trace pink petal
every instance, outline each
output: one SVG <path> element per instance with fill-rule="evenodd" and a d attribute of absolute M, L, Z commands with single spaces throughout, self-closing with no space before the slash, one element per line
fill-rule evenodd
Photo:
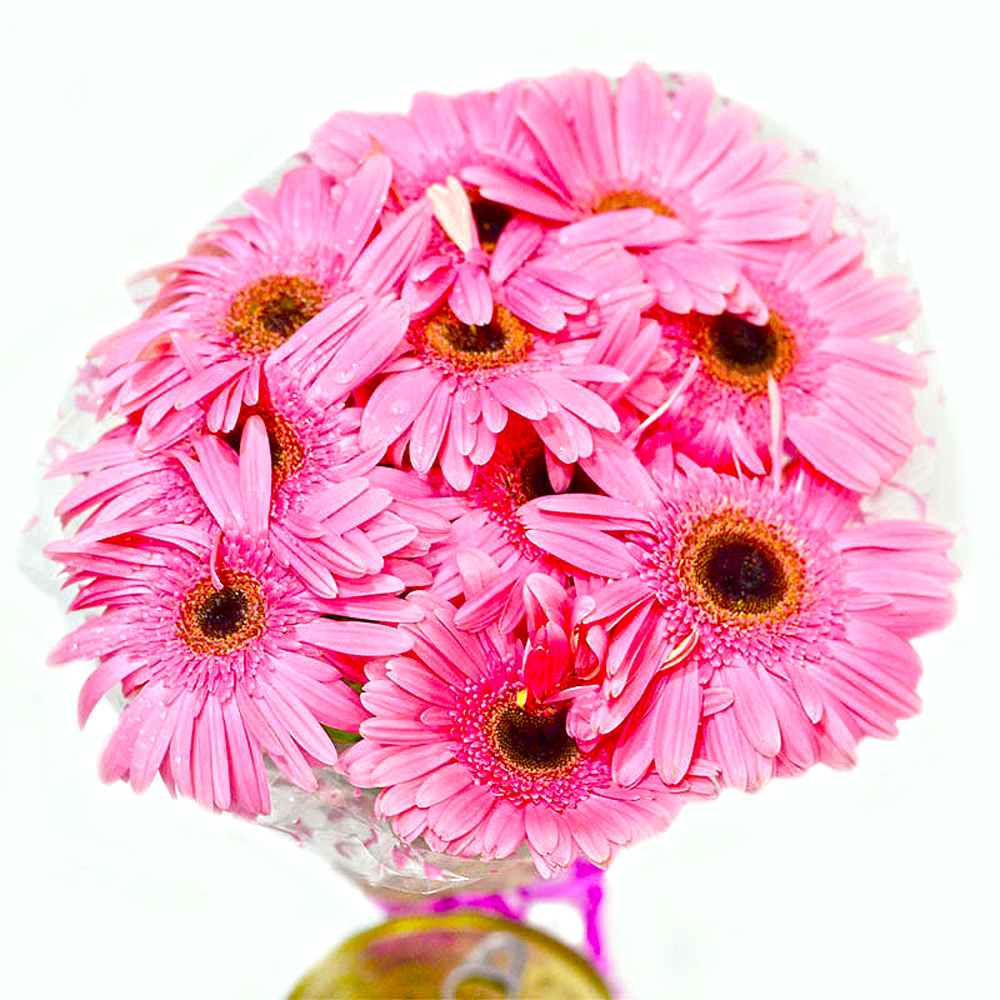
<path fill-rule="evenodd" d="M 266 428 L 261 417 L 253 416 L 246 423 L 241 440 L 239 467 L 239 478 L 243 512 L 246 522 L 246 528 L 250 535 L 260 537 L 267 534 L 271 501 L 271 457 Z"/>
<path fill-rule="evenodd" d="M 491 320 L 493 313 L 493 297 L 489 281 L 485 272 L 481 267 L 470 264 L 460 264 L 456 272 L 456 278 L 449 297 L 449 304 L 456 315 L 463 323 L 474 325 L 485 325 Z"/>
<path fill-rule="evenodd" d="M 364 449 L 391 444 L 411 425 L 425 405 L 440 382 L 440 376 L 432 370 L 419 368 L 414 370 L 391 375 L 375 389 L 365 408 L 361 428 L 360 445 Z"/>

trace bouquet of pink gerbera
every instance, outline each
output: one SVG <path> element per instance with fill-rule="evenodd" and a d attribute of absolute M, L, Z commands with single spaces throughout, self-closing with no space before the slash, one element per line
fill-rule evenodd
<path fill-rule="evenodd" d="M 371 789 L 372 816 L 403 853 L 421 839 L 435 858 L 530 859 L 547 876 L 582 858 L 604 866 L 621 846 L 665 828 L 683 804 L 825 764 L 849 767 L 862 736 L 892 737 L 898 720 L 916 712 L 920 662 L 909 640 L 950 620 L 950 532 L 920 518 L 873 518 L 871 499 L 893 481 L 924 436 L 914 417 L 914 396 L 926 373 L 905 334 L 919 307 L 905 278 L 872 274 L 861 236 L 841 233 L 836 198 L 792 178 L 797 158 L 782 141 L 760 139 L 754 113 L 717 100 L 704 78 L 666 79 L 640 65 L 616 83 L 587 71 L 451 98 L 421 93 L 407 115 L 336 114 L 274 184 L 245 194 L 245 210 L 201 232 L 184 257 L 161 269 L 140 319 L 96 344 L 79 397 L 100 439 L 60 456 L 50 473 L 75 477 L 57 509 L 68 536 L 47 546 L 86 617 L 53 651 L 52 661 L 96 660 L 80 696 L 80 720 L 120 685 L 122 713 L 100 761 L 101 777 L 145 789 L 154 779 L 208 807 L 252 817 L 270 814 L 275 787 L 301 789 L 300 804 L 335 789 Z"/>

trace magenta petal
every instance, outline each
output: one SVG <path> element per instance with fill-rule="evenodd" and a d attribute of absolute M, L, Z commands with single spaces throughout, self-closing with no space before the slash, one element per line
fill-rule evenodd
<path fill-rule="evenodd" d="M 135 662 L 124 656 L 119 655 L 103 660 L 88 677 L 81 690 L 78 701 L 78 719 L 81 726 L 86 722 L 97 703 L 114 685 L 139 669 Z"/>
<path fill-rule="evenodd" d="M 774 712 L 761 681 L 753 668 L 745 664 L 736 663 L 719 671 L 720 679 L 735 693 L 733 710 L 736 720 L 753 747 L 764 756 L 774 757 L 781 747 L 781 734 Z"/>
<path fill-rule="evenodd" d="M 640 64 L 631 69 L 619 82 L 615 100 L 616 136 L 622 176 L 637 181 L 642 175 L 651 159 L 651 148 L 662 128 L 666 102 L 666 97 L 663 82 L 655 72 L 646 65 Z"/>
<path fill-rule="evenodd" d="M 130 781 L 135 792 L 141 792 L 148 788 L 160 767 L 166 752 L 183 705 L 178 700 L 166 707 L 164 700 L 166 692 L 161 688 L 147 686 L 139 696 L 150 702 L 151 709 L 145 716 L 143 723 L 137 734 L 130 764 Z"/>
<path fill-rule="evenodd" d="M 651 516 L 630 502 L 597 495 L 569 493 L 537 498 L 522 506 L 520 515 L 523 524 L 530 527 L 544 527 L 548 524 L 553 524 L 552 515 L 561 515 L 564 519 L 563 526 L 570 529 L 611 530 L 629 530 L 636 531 L 649 530 Z"/>
<path fill-rule="evenodd" d="M 233 699 L 229 699 L 222 707 L 229 756 L 235 807 L 251 815 L 266 814 L 270 811 L 270 796 L 261 753 L 250 738 Z"/>
<path fill-rule="evenodd" d="M 536 850 L 543 854 L 550 853 L 555 847 L 558 840 L 558 827 L 554 816 L 545 807 L 537 807 L 529 804 L 525 810 L 525 832 L 528 840 Z"/>
<path fill-rule="evenodd" d="M 371 780 L 373 785 L 386 785 L 421 777 L 445 763 L 455 755 L 455 748 L 446 744 L 431 743 L 425 746 L 402 748 L 372 770 Z"/>
<path fill-rule="evenodd" d="M 807 416 L 789 412 L 786 425 L 788 437 L 805 458 L 821 472 L 851 489 L 866 494 L 873 492 L 880 484 L 880 476 L 863 457 L 859 451 L 857 439 L 834 425 L 812 420 Z"/>
<path fill-rule="evenodd" d="M 181 452 L 176 456 L 187 472 L 196 488 L 218 524 L 224 526 L 233 526 L 238 522 L 239 494 L 239 473 L 238 460 L 233 454 L 217 437 L 204 436 L 195 440 L 195 451 L 199 459 L 197 463 Z"/>
<path fill-rule="evenodd" d="M 297 637 L 325 649 L 360 656 L 371 656 L 390 655 L 407 651 L 412 646 L 412 640 L 405 632 L 385 626 L 358 622 L 319 619 L 312 622 L 300 624 L 296 629 Z"/>
<path fill-rule="evenodd" d="M 559 221 L 570 221 L 576 213 L 562 199 L 551 193 L 539 184 L 490 167 L 465 168 L 461 173 L 462 179 L 478 187 L 483 198 L 501 203 L 512 205 L 529 214 Z"/>
<path fill-rule="evenodd" d="M 342 396 L 365 381 L 381 368 L 398 347 L 406 331 L 409 317 L 408 309 L 400 302 L 382 301 L 361 317 L 357 324 L 335 349 L 331 350 L 315 372 L 323 392 L 332 400 Z"/>
<path fill-rule="evenodd" d="M 485 272 L 481 267 L 471 264 L 462 264 L 457 268 L 455 281 L 449 297 L 449 304 L 457 317 L 463 322 L 470 325 L 486 325 L 493 315 L 493 298 L 489 281 Z"/>
<path fill-rule="evenodd" d="M 526 262 L 539 247 L 544 237 L 544 229 L 538 222 L 522 217 L 515 217 L 504 227 L 490 260 L 489 273 L 490 280 L 498 285 L 504 283 L 520 266 Z"/>
<path fill-rule="evenodd" d="M 698 674 L 698 663 L 690 661 L 668 672 L 654 697 L 657 703 L 654 741 L 655 762 L 657 771 L 668 785 L 681 781 L 688 771 L 694 751 L 701 715 L 701 690 Z"/>
<path fill-rule="evenodd" d="M 385 226 L 360 257 L 351 274 L 352 284 L 360 290 L 374 297 L 395 291 L 423 252 L 431 231 L 431 207 L 428 201 L 422 200 L 404 211 L 401 215 Z"/>
<path fill-rule="evenodd" d="M 269 524 L 269 514 L 271 503 L 271 455 L 266 428 L 260 417 L 253 416 L 246 422 L 241 441 L 239 468 L 239 475 L 242 505 L 247 530 L 250 534 L 258 537 L 266 534 Z"/>
<path fill-rule="evenodd" d="M 430 370 L 421 368 L 390 376 L 375 389 L 365 409 L 361 427 L 361 446 L 366 449 L 390 444 L 410 426 L 429 399 L 440 381 L 438 374 Z"/>
<path fill-rule="evenodd" d="M 490 392 L 508 409 L 530 420 L 539 420 L 545 417 L 547 410 L 545 397 L 533 383 L 526 378 L 506 377 L 494 379 L 490 385 Z"/>
<path fill-rule="evenodd" d="M 622 541 L 597 533 L 589 533 L 585 536 L 573 533 L 561 525 L 562 530 L 547 528 L 527 529 L 526 534 L 530 541 L 544 551 L 561 559 L 574 568 L 608 578 L 625 576 L 635 565 Z"/>
<path fill-rule="evenodd" d="M 588 423 L 592 427 L 609 430 L 614 432 L 620 429 L 619 420 L 613 409 L 602 399 L 594 393 L 573 381 L 553 373 L 548 373 L 536 380 L 539 387 L 567 409 Z"/>
<path fill-rule="evenodd" d="M 453 385 L 448 382 L 440 382 L 422 409 L 417 415 L 410 434 L 409 451 L 411 461 L 416 472 L 427 474 L 436 460 L 452 417 L 452 395 Z"/>
<path fill-rule="evenodd" d="M 462 792 L 472 784 L 473 778 L 467 769 L 457 764 L 448 764 L 435 771 L 421 783 L 415 799 L 415 804 L 422 807 L 428 807 L 439 803 Z"/>
<path fill-rule="evenodd" d="M 446 840 L 451 840 L 463 835 L 483 819 L 490 809 L 494 800 L 490 793 L 476 784 L 450 798 L 437 815 L 431 814 L 430 824 L 437 834 Z"/>
<path fill-rule="evenodd" d="M 367 242 L 377 222 L 387 195 L 392 176 L 392 165 L 389 157 L 381 154 L 372 154 L 364 160 L 355 173 L 344 182 L 342 196 L 337 207 L 337 217 L 334 224 L 339 237 L 337 248 L 343 257 L 345 270 L 352 266 Z"/>

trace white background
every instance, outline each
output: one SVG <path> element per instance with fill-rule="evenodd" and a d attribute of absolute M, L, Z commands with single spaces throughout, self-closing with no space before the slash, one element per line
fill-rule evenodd
<path fill-rule="evenodd" d="M 721 91 L 766 112 L 841 165 L 897 224 L 912 259 L 961 447 L 968 537 L 959 620 L 926 644 L 925 711 L 891 744 L 864 743 L 859 768 L 848 774 L 824 772 L 689 810 L 666 836 L 625 853 L 609 874 L 612 947 L 635 998 L 986 997 L 996 990 L 998 646 L 995 638 L 1000 560 L 997 507 L 998 265 L 997 14 L 979 2 L 670 2 L 513 0 L 491 3 L 217 3 L 183 0 L 155 5 L 132 2 L 16 4 L 3 15 L 0 90 L 4 100 L 0 235 L 0 363 L 3 445 L 0 706 L 2 908 L 11 925 L 0 937 L 0 994 L 13 997 L 278 999 L 330 945 L 373 922 L 377 911 L 324 864 L 273 833 L 207 814 L 154 788 L 143 797 L 98 783 L 95 762 L 114 715 L 103 705 L 82 734 L 75 725 L 75 699 L 86 665 L 47 669 L 42 660 L 62 628 L 53 605 L 13 570 L 17 530 L 31 512 L 35 464 L 58 399 L 90 342 L 133 318 L 121 285 L 132 271 L 177 256 L 201 223 L 307 141 L 311 130 L 336 109 L 403 109 L 414 89 L 463 90 L 580 65 L 620 74 L 639 57 L 663 69 L 706 70 Z"/>

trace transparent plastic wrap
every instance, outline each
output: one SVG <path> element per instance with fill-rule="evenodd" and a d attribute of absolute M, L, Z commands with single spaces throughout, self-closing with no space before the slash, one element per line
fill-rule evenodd
<path fill-rule="evenodd" d="M 258 822 L 286 834 L 319 854 L 342 873 L 389 901 L 394 893 L 425 896 L 475 893 L 482 895 L 505 891 L 532 881 L 537 873 L 526 851 L 519 856 L 491 862 L 455 857 L 432 851 L 420 843 L 404 844 L 387 821 L 376 816 L 374 808 L 376 792 L 355 788 L 346 778 L 327 768 L 319 776 L 319 790 L 309 793 L 298 788 L 274 768 L 268 768 L 273 810 Z"/>
<path fill-rule="evenodd" d="M 394 832 L 390 822 L 375 815 L 376 791 L 355 788 L 346 777 L 327 767 L 317 771 L 318 790 L 305 792 L 270 764 L 266 770 L 272 809 L 256 821 L 284 833 L 317 853 L 345 875 L 373 890 L 419 895 L 499 892 L 533 880 L 537 872 L 526 848 L 499 862 L 460 858 L 430 850 L 420 839 L 407 843 Z M 916 419 L 925 437 L 896 478 L 862 501 L 862 511 L 872 519 L 899 517 L 934 520 L 953 527 L 960 523 L 960 498 L 954 444 L 934 366 L 932 344 L 921 318 L 891 340 L 906 352 L 924 360 L 930 374 L 928 385 L 916 392 Z M 793 176 L 816 191 L 833 190 L 838 202 L 835 229 L 862 234 L 867 244 L 866 262 L 878 274 L 908 274 L 908 262 L 889 223 L 871 210 L 853 187 L 780 128 L 765 119 L 761 135 L 779 139 L 799 154 L 800 164 Z M 66 603 L 67 595 L 57 582 L 56 567 L 43 556 L 45 545 L 67 536 L 53 510 L 66 487 L 62 481 L 42 480 L 37 513 L 25 531 L 20 562 L 27 575 L 48 594 Z M 88 364 L 66 397 L 42 465 L 92 444 L 116 422 L 110 418 L 98 419 L 92 397 L 95 373 Z M 130 290 L 140 308 L 153 298 L 167 274 L 152 272 L 133 283 Z M 262 187 L 273 191 L 290 164 L 286 163 L 263 182 Z M 218 215 L 221 220 L 237 215 L 243 210 L 235 204 Z"/>
<path fill-rule="evenodd" d="M 927 383 L 915 393 L 915 418 L 924 436 L 893 480 L 862 501 L 862 508 L 871 519 L 905 517 L 937 521 L 957 532 L 955 560 L 962 564 L 964 509 L 958 445 L 946 405 L 946 393 L 935 358 L 934 339 L 922 312 L 904 331 L 884 339 L 923 361 L 927 371 Z M 919 276 L 914 273 L 904 244 L 905 234 L 899 234 L 890 219 L 880 212 L 868 194 L 836 163 L 806 145 L 774 121 L 762 115 L 761 135 L 779 140 L 798 153 L 801 162 L 790 176 L 817 191 L 831 190 L 838 202 L 833 227 L 839 232 L 860 235 L 865 240 L 865 263 L 878 275 L 894 274 L 906 276 L 919 290 Z"/>

